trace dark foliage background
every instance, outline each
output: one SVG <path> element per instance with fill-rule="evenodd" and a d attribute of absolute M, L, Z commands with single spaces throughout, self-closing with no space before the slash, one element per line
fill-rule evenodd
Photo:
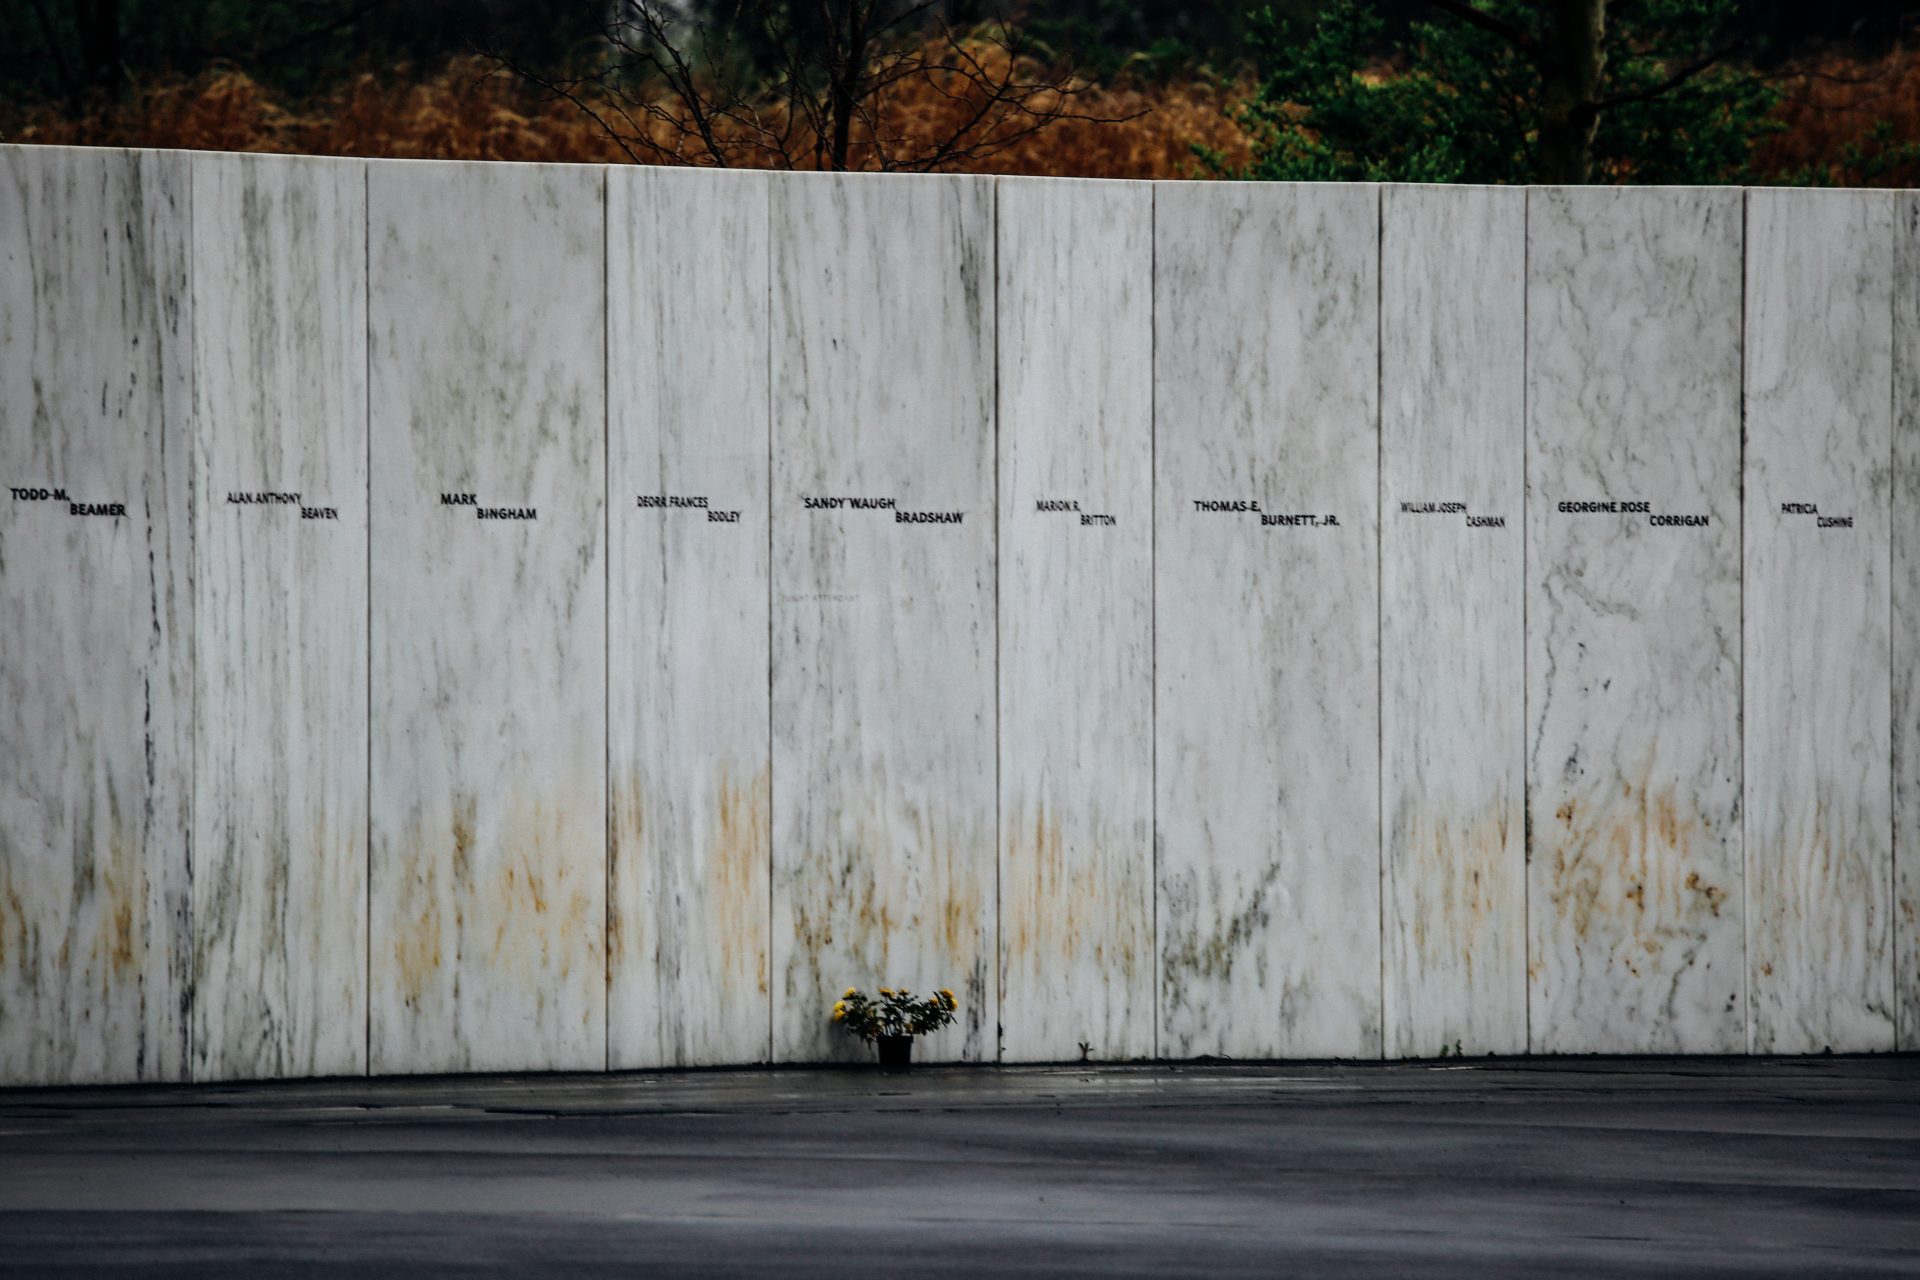
<path fill-rule="evenodd" d="M 902 41 L 999 25 L 1027 83 L 1071 87 L 1075 108 L 1004 147 L 963 147 L 935 167 L 1104 176 L 1368 177 L 1487 181 L 1538 181 L 1548 146 L 1542 70 L 1512 45 L 1445 12 L 1465 6 L 1521 25 L 1554 8 L 1554 0 L 1260 0 L 1189 4 L 1171 0 L 941 0 L 925 6 L 902 0 Z M 0 0 L 0 139 L 26 141 L 560 160 L 655 159 L 616 141 L 550 87 L 609 67 L 605 28 L 623 0 Z M 1920 5 L 1884 0 L 1610 0 L 1606 94 L 1642 93 L 1733 36 L 1738 46 L 1677 88 L 1601 111 L 1591 139 L 1591 180 L 1920 184 L 1920 60 L 1907 48 L 1920 22 Z M 780 36 L 805 48 L 850 0 L 745 5 L 736 0 L 683 0 L 668 6 L 693 66 L 723 71 L 750 96 L 773 77 Z M 890 86 L 873 118 L 904 151 L 930 155 L 954 125 L 952 85 L 931 76 Z M 659 83 L 621 69 L 619 88 L 641 102 L 655 102 Z"/>

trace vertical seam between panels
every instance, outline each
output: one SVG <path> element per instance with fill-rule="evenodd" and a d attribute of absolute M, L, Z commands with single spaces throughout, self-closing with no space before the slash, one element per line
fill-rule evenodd
<path fill-rule="evenodd" d="M 763 317 L 765 362 L 763 383 L 767 457 L 766 486 L 767 547 L 766 578 L 767 585 L 768 791 L 767 817 L 768 831 L 766 970 L 767 996 L 767 1035 L 765 1057 L 770 1062 L 774 1060 L 774 1006 L 776 995 L 773 972 L 774 952 L 774 912 L 776 851 L 774 841 L 776 814 L 774 802 L 774 566 L 773 328 L 773 205 L 776 180 L 770 175 L 756 179 L 763 188 Z"/>
<path fill-rule="evenodd" d="M 993 924 L 995 1043 L 993 1061 L 1004 1060 L 1005 976 L 1002 949 L 1002 852 L 1003 848 L 1002 781 L 1002 677 L 1001 654 L 1002 636 L 1000 447 L 1000 339 L 1001 285 L 999 274 L 1000 244 L 1000 186 L 997 178 L 988 178 L 992 194 L 991 208 L 992 354 L 993 381 L 992 424 L 993 508 L 992 531 L 994 634 L 994 800 L 995 822 L 994 849 L 995 894 Z"/>
<path fill-rule="evenodd" d="M 1889 534 L 1887 548 L 1889 759 L 1889 943 L 1892 986 L 1891 996 L 1892 1050 L 1897 1053 L 1902 1047 L 1902 1015 L 1905 1004 L 1902 998 L 1899 881 L 1900 810 L 1899 805 L 1899 753 L 1893 747 L 1900 739 L 1895 603 L 1900 525 L 1898 518 L 1901 492 L 1898 398 L 1900 355 L 1898 337 L 1901 242 L 1902 238 L 1902 196 L 1890 196 L 1893 206 L 1890 220 L 1893 236 L 1889 298 L 1889 447 L 1888 496 Z"/>
<path fill-rule="evenodd" d="M 1376 665 L 1376 797 L 1377 947 L 1378 979 L 1377 998 L 1378 1056 L 1384 1060 L 1387 1055 L 1386 998 L 1386 842 L 1384 728 L 1384 539 L 1385 510 L 1384 485 L 1384 244 L 1386 187 L 1375 187 L 1376 205 L 1376 367 L 1375 374 L 1376 504 L 1375 518 L 1376 558 Z"/>
<path fill-rule="evenodd" d="M 1520 496 L 1521 544 L 1521 721 L 1522 858 L 1520 892 L 1522 908 L 1521 964 L 1521 989 L 1523 1021 L 1522 1053 L 1535 1051 L 1531 1025 L 1533 987 L 1531 917 L 1532 879 L 1532 778 L 1529 746 L 1531 701 L 1530 662 L 1531 658 L 1529 558 L 1532 538 L 1530 464 L 1532 438 L 1530 368 L 1531 342 L 1530 304 L 1531 296 L 1531 200 L 1533 189 L 1530 185 L 1522 191 L 1522 235 L 1521 450 L 1522 487 Z"/>
<path fill-rule="evenodd" d="M 1149 187 L 1149 277 L 1148 300 L 1149 324 L 1149 529 L 1150 787 L 1150 828 L 1151 934 L 1152 956 L 1150 1003 L 1152 1014 L 1152 1055 L 1157 1061 L 1161 1056 L 1161 966 L 1159 900 L 1160 852 L 1158 750 L 1158 650 L 1157 533 L 1158 493 L 1157 442 L 1158 343 L 1157 202 L 1158 184 Z"/>
<path fill-rule="evenodd" d="M 201 655 L 198 595 L 200 579 L 198 524 L 200 489 L 198 473 L 200 433 L 199 410 L 198 276 L 196 268 L 196 203 L 194 198 L 200 161 L 191 156 L 184 158 L 186 221 L 184 260 L 187 289 L 186 341 L 187 400 L 186 404 L 187 530 L 188 583 L 186 592 L 188 661 L 188 777 L 184 824 L 186 876 L 185 913 L 187 953 L 183 983 L 184 1049 L 183 1078 L 191 1082 L 195 1076 L 195 1013 L 199 1000 L 196 969 L 197 942 L 195 870 Z"/>
<path fill-rule="evenodd" d="M 610 210 L 611 167 L 601 168 L 602 225 L 602 347 L 603 595 L 603 925 L 602 944 L 603 1070 L 611 1070 L 611 989 L 614 959 L 612 953 L 614 900 L 613 885 L 614 829 L 611 762 L 611 561 L 613 550 L 611 519 L 611 418 L 613 413 L 611 378 L 611 282 L 609 276 L 611 229 Z"/>
<path fill-rule="evenodd" d="M 372 970 L 371 966 L 372 936 L 373 849 L 372 756 L 373 724 L 373 599 L 372 544 L 373 516 L 371 445 L 373 432 L 371 362 L 372 327 L 371 256 L 373 249 L 370 227 L 372 163 L 362 161 L 363 264 L 363 426 L 364 434 L 366 527 L 365 536 L 365 632 L 367 663 L 365 670 L 365 696 L 366 840 L 363 882 L 365 909 L 363 916 L 363 1074 L 371 1076 Z"/>
<path fill-rule="evenodd" d="M 1739 371 L 1739 435 L 1737 496 L 1739 505 L 1739 555 L 1740 671 L 1737 718 L 1739 724 L 1741 844 L 1743 897 L 1742 934 L 1743 1045 L 1748 1055 L 1754 1051 L 1754 1034 L 1751 956 L 1751 921 L 1754 905 L 1749 832 L 1751 813 L 1748 803 L 1747 755 L 1747 668 L 1746 659 L 1747 619 L 1747 473 L 1748 419 L 1747 406 L 1748 350 L 1747 333 L 1750 214 L 1751 190 L 1741 189 Z"/>

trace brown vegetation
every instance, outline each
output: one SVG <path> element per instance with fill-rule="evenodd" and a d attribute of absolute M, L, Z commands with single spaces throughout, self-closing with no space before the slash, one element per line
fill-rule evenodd
<path fill-rule="evenodd" d="M 1784 180 L 1810 181 L 1840 186 L 1912 187 L 1920 184 L 1920 55 L 1910 51 L 1896 51 L 1874 63 L 1862 63 L 1831 56 L 1782 78 L 1785 98 L 1773 114 L 1780 129 L 1763 140 L 1754 155 L 1757 171 Z"/>
<path fill-rule="evenodd" d="M 55 105 L 0 113 L 0 141 L 392 157 L 618 163 L 628 158 L 600 124 L 569 102 L 554 99 L 474 58 L 420 76 L 405 67 L 361 75 L 308 102 L 290 103 L 236 69 L 221 69 L 200 76 L 137 86 L 123 103 L 70 120 Z M 1920 56 L 1901 50 L 1875 63 L 1857 63 L 1834 57 L 1780 76 L 1785 96 L 1774 117 L 1778 127 L 1755 150 L 1756 171 L 1769 180 L 1889 187 L 1920 186 Z M 965 167 L 978 172 L 1125 178 L 1176 178 L 1196 174 L 1195 144 L 1243 161 L 1248 140 L 1227 114 L 1240 88 L 1199 77 L 1167 84 L 1124 84 L 1089 88 L 1074 110 L 1111 121 L 1067 119 Z M 966 105 L 929 82 L 905 82 L 887 104 L 887 125 L 903 134 L 938 135 Z"/>
<path fill-rule="evenodd" d="M 218 70 L 193 79 L 139 86 L 126 102 L 74 120 L 48 106 L 0 123 L 0 138 L 20 142 L 389 157 L 616 163 L 628 158 L 600 124 L 571 103 L 547 97 L 479 60 L 461 60 L 420 78 L 403 68 L 358 77 L 316 100 L 290 105 L 238 70 Z M 1186 84 L 1091 87 L 1077 100 L 1075 112 L 1117 120 L 1065 119 L 968 167 L 971 171 L 1069 176 L 1155 178 L 1188 176 L 1196 169 L 1195 142 L 1243 158 L 1246 140 L 1225 113 L 1233 92 L 1197 79 Z M 901 133 L 939 136 L 966 105 L 932 82 L 902 82 L 887 105 L 887 127 Z"/>

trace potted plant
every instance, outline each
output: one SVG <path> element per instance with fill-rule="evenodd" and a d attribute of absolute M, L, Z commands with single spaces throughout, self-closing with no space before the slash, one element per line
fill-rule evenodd
<path fill-rule="evenodd" d="M 879 987 L 877 999 L 858 989 L 849 987 L 833 1008 L 832 1020 L 850 1034 L 876 1044 L 881 1069 L 891 1071 L 905 1070 L 910 1064 L 913 1037 L 941 1029 L 953 1022 L 958 1003 L 950 989 L 943 989 L 926 998 L 917 998 L 910 990 Z"/>

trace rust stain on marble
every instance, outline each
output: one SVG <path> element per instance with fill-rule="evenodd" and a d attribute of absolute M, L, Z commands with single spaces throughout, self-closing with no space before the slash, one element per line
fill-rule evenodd
<path fill-rule="evenodd" d="M 1463 817 L 1456 813 L 1412 808 L 1397 819 L 1391 847 L 1390 886 L 1403 910 L 1408 942 L 1422 972 L 1461 963 L 1470 984 L 1474 976 L 1476 955 L 1497 944 L 1521 892 L 1522 853 L 1514 834 L 1513 804 L 1500 799 L 1480 811 Z M 1517 954 L 1519 938 L 1509 939 Z"/>
<path fill-rule="evenodd" d="M 990 997 L 987 980 L 994 964 L 994 926 L 988 881 L 997 863 L 992 838 L 920 806 L 897 800 L 876 799 L 818 822 L 834 835 L 805 848 L 782 872 L 790 887 L 785 905 L 792 930 L 782 949 L 781 999 L 786 1008 L 827 1008 L 843 986 L 879 983 L 965 989 L 961 1034 L 969 1057 L 993 1052 L 983 1038 Z M 822 1046 L 829 1042 L 824 1022 L 816 1035 Z"/>
<path fill-rule="evenodd" d="M 1654 784 L 1645 776 L 1591 797 L 1569 797 L 1554 810 L 1554 821 L 1535 835 L 1542 847 L 1535 852 L 1552 866 L 1549 906 L 1576 938 L 1600 941 L 1612 947 L 1611 958 L 1637 977 L 1668 944 L 1697 939 L 1720 913 L 1730 891 L 1706 878 L 1701 845 L 1717 845 L 1707 822 L 1688 807 L 1674 787 Z"/>
<path fill-rule="evenodd" d="M 770 814 L 770 770 L 764 767 L 741 781 L 722 767 L 712 787 L 713 833 L 706 851 L 706 913 L 712 933 L 723 945 L 720 979 L 724 995 L 738 995 L 743 987 L 763 996 L 768 990 L 768 923 L 764 906 L 771 859 Z"/>
<path fill-rule="evenodd" d="M 768 989 L 767 897 L 771 870 L 770 769 L 766 766 L 744 772 L 722 761 L 705 785 L 668 796 L 657 779 L 644 775 L 631 776 L 617 794 L 609 849 L 617 892 L 609 918 L 608 952 L 630 971 L 657 971 L 661 982 L 671 987 L 684 977 L 717 984 L 717 997 L 764 996 Z"/>
<path fill-rule="evenodd" d="M 1148 891 L 1125 860 L 1104 854 L 1114 843 L 1100 830 L 1065 832 L 1060 819 L 1037 804 L 1029 814 L 1017 809 L 1010 822 L 1001 887 L 1003 964 L 1008 968 L 1046 972 L 1058 964 L 1075 965 L 1089 961 L 1129 978 L 1135 976 L 1149 951 Z"/>
<path fill-rule="evenodd" d="M 386 916 L 394 932 L 392 947 L 402 997 L 415 1009 L 442 984 L 456 1001 L 461 983 L 507 981 L 508 989 L 530 991 L 545 1001 L 539 982 L 569 979 L 584 959 L 599 973 L 602 923 L 597 883 L 604 874 L 596 858 L 591 866 L 573 866 L 565 855 L 572 845 L 558 806 L 546 797 L 510 793 L 494 798 L 484 815 L 476 797 L 456 797 L 443 835 L 436 840 L 421 832 L 410 841 Z"/>

